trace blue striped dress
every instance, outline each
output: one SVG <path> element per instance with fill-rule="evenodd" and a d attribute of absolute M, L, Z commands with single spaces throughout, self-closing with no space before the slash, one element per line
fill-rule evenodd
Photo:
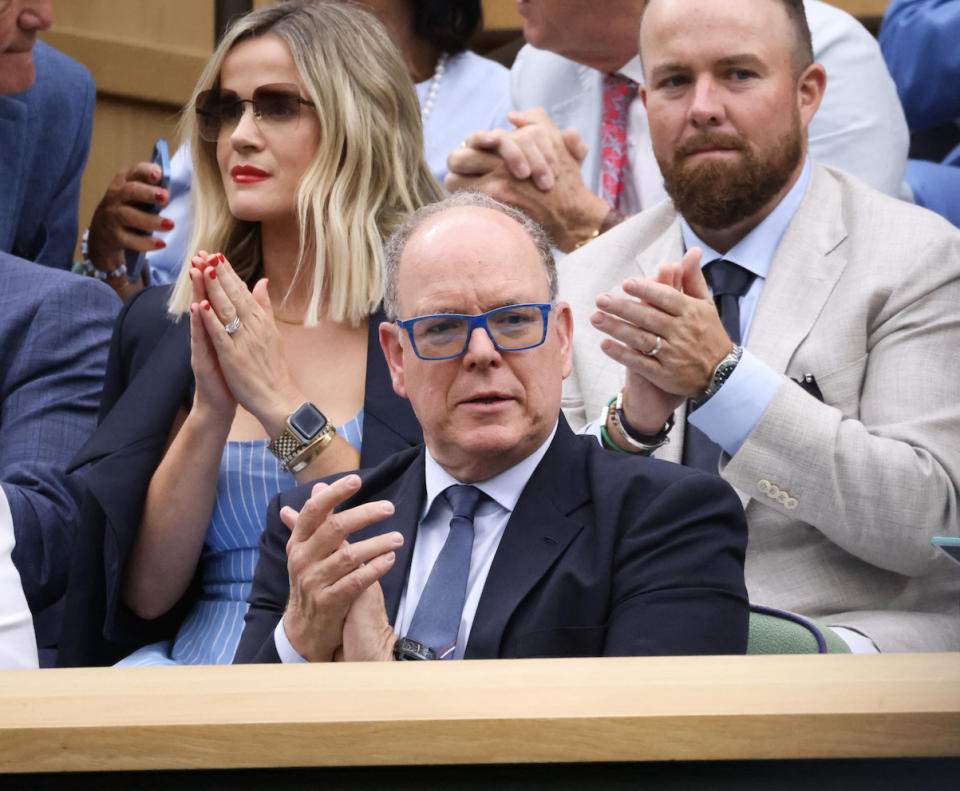
<path fill-rule="evenodd" d="M 293 487 L 297 484 L 293 475 L 280 470 L 278 461 L 267 449 L 268 440 L 227 441 L 221 461 L 215 504 L 200 560 L 201 594 L 181 626 L 175 639 L 147 645 L 117 663 L 122 666 L 201 664 L 226 664 L 232 661 L 242 630 L 259 550 L 259 538 L 265 526 L 265 515 L 270 499 L 279 492 Z M 362 436 L 363 410 L 355 418 L 336 430 L 359 451 Z"/>

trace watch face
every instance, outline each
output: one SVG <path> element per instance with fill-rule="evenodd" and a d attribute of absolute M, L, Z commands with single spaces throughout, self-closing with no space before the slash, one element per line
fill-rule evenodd
<path fill-rule="evenodd" d="M 299 435 L 302 441 L 307 442 L 317 437 L 326 426 L 328 421 L 325 417 L 316 407 L 309 403 L 304 403 L 289 418 L 290 427 Z"/>

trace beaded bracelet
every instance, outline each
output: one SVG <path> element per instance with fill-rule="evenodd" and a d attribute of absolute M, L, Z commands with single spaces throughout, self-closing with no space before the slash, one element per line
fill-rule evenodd
<path fill-rule="evenodd" d="M 97 269 L 89 257 L 88 246 L 89 228 L 83 232 L 81 240 L 81 263 L 84 273 L 101 281 L 105 281 L 123 276 L 127 274 L 127 269 L 124 263 L 110 272 Z"/>

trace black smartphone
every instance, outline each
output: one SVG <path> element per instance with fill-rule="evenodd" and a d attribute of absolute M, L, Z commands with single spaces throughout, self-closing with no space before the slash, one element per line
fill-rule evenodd
<path fill-rule="evenodd" d="M 171 176 L 169 148 L 167 141 L 161 138 L 156 141 L 150 161 L 159 165 L 161 169 L 161 178 L 158 186 L 168 190 Z M 140 280 L 146 260 L 146 253 L 128 249 L 125 254 L 128 280 L 133 284 Z M 155 214 L 159 214 L 160 210 L 159 204 L 151 203 L 149 204 L 136 204 L 139 209 Z"/>

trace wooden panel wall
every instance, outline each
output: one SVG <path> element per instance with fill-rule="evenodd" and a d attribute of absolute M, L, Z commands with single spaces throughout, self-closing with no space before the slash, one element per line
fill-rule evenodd
<path fill-rule="evenodd" d="M 514 28 L 518 29 L 522 27 L 522 19 L 517 11 L 517 5 L 516 0 L 482 0 L 486 29 L 507 29 Z M 825 0 L 831 4 L 843 9 L 858 18 L 882 17 L 889 0 Z M 598 13 L 602 6 L 598 6 Z"/>
<path fill-rule="evenodd" d="M 40 36 L 48 43 L 84 64 L 90 70 L 98 87 L 92 148 L 83 181 L 80 208 L 80 228 L 85 228 L 100 197 L 116 172 L 150 156 L 155 139 L 165 136 L 173 146 L 178 111 L 189 97 L 199 73 L 212 52 L 214 37 L 214 0 L 53 0 L 55 19 L 53 28 Z"/>

